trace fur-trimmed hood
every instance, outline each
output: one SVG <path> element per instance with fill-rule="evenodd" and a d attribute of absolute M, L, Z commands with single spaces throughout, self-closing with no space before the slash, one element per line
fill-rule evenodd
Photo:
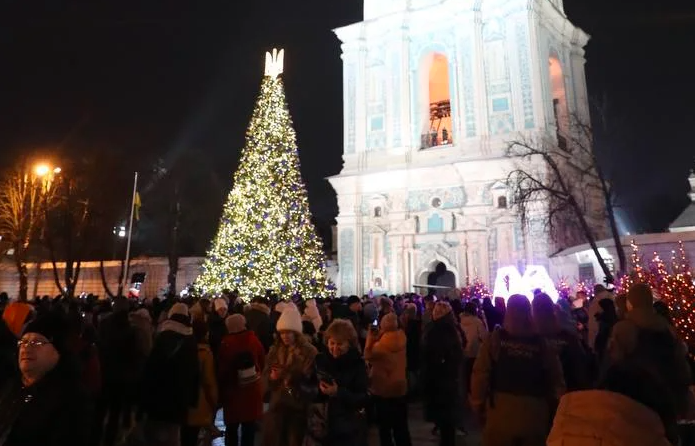
<path fill-rule="evenodd" d="M 172 331 L 180 334 L 186 336 L 193 334 L 192 327 L 184 325 L 185 324 L 169 319 L 162 322 L 159 327 L 158 332 L 160 333 L 166 331 Z"/>
<path fill-rule="evenodd" d="M 261 312 L 267 315 L 270 315 L 271 311 L 271 309 L 266 305 L 262 303 L 252 302 L 244 307 L 244 313 L 247 313 L 253 310 Z"/>

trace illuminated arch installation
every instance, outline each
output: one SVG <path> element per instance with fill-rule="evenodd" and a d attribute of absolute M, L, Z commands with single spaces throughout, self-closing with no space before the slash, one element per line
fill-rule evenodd
<path fill-rule="evenodd" d="M 506 301 L 512 294 L 521 294 L 527 296 L 530 300 L 533 296 L 533 291 L 539 289 L 550 296 L 556 303 L 559 298 L 559 294 L 545 267 L 541 266 L 527 266 L 526 270 L 523 277 L 515 266 L 506 266 L 498 269 L 495 282 L 494 293 L 494 297 L 503 297 Z"/>

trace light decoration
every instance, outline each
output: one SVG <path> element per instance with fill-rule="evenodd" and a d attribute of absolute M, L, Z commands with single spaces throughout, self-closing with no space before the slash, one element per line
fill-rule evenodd
<path fill-rule="evenodd" d="M 537 265 L 528 265 L 522 277 L 516 266 L 506 266 L 498 269 L 493 293 L 495 297 L 503 297 L 506 301 L 512 294 L 519 294 L 526 295 L 530 300 L 533 296 L 533 292 L 538 289 L 547 294 L 556 302 L 559 298 L 559 294 L 545 267 Z"/>
<path fill-rule="evenodd" d="M 658 292 L 660 299 L 668 305 L 673 322 L 679 334 L 688 347 L 691 354 L 695 351 L 695 286 L 691 266 L 682 242 L 679 242 L 677 253 L 672 251 L 671 260 L 671 273 L 667 272 L 665 268 L 655 271 L 654 276 L 659 280 L 654 280 L 658 285 Z"/>
<path fill-rule="evenodd" d="M 472 299 L 477 299 L 481 300 L 485 298 L 492 298 L 493 296 L 488 288 L 479 277 L 475 277 L 473 282 L 467 281 L 467 286 L 461 289 L 461 298 L 466 301 L 470 301 Z"/>
<path fill-rule="evenodd" d="M 680 337 L 687 344 L 691 354 L 695 351 L 695 288 L 691 266 L 682 242 L 678 243 L 678 249 L 671 252 L 669 268 L 658 253 L 654 252 L 651 259 L 645 268 L 637 246 L 633 241 L 631 260 L 632 272 L 622 278 L 619 285 L 619 292 L 626 294 L 634 283 L 644 283 L 649 285 L 655 298 L 662 301 L 668 305 L 673 323 Z"/>
<path fill-rule="evenodd" d="M 556 289 L 560 298 L 565 300 L 570 301 L 572 297 L 572 289 L 571 285 L 567 282 L 566 278 L 562 277 L 556 286 Z"/>
<path fill-rule="evenodd" d="M 226 290 L 236 290 L 244 301 L 271 290 L 284 299 L 300 295 L 305 298 L 325 296 L 333 292 L 327 281 L 326 264 L 321 241 L 312 222 L 305 185 L 301 177 L 296 137 L 286 102 L 283 83 L 279 76 L 282 72 L 284 50 L 266 54 L 266 69 L 259 96 L 246 135 L 246 143 L 234 181 L 222 214 L 220 226 L 202 267 L 202 272 L 194 286 L 204 294 L 219 294 Z"/>

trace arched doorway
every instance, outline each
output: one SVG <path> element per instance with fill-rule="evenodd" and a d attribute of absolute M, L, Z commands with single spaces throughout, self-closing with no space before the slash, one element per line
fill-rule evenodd
<path fill-rule="evenodd" d="M 437 287 L 452 288 L 456 288 L 458 281 L 458 275 L 455 269 L 449 266 L 442 261 L 436 259 L 429 263 L 427 268 L 421 271 L 418 277 L 418 283 L 424 285 L 432 285 Z M 441 290 L 443 288 L 433 288 L 429 291 Z"/>

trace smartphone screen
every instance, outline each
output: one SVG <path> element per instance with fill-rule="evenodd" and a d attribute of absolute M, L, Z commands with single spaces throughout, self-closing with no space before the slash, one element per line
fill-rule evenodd
<path fill-rule="evenodd" d="M 372 327 L 376 328 L 377 326 L 378 328 L 378 319 L 375 319 L 372 324 Z"/>

